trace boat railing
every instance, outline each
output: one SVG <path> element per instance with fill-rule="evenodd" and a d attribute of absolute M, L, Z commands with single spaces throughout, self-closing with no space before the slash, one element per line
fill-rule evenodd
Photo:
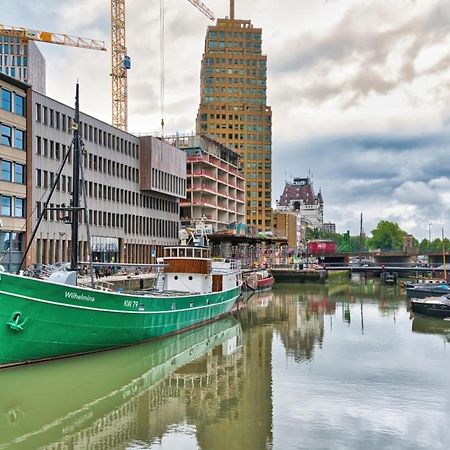
<path fill-rule="evenodd" d="M 220 259 L 216 260 L 212 260 L 212 268 L 213 272 L 218 273 L 220 273 L 241 272 L 241 262 L 240 260 L 228 259 Z"/>

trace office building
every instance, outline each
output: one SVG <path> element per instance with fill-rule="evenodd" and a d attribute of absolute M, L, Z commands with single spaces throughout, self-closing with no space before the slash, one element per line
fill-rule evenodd
<path fill-rule="evenodd" d="M 197 134 L 205 135 L 234 148 L 241 154 L 246 185 L 246 223 L 257 227 L 258 231 L 272 231 L 271 204 L 272 182 L 272 150 L 271 139 L 272 117 L 271 107 L 267 105 L 267 56 L 262 54 L 262 30 L 253 26 L 250 20 L 238 20 L 234 18 L 234 2 L 231 1 L 230 18 L 218 19 L 216 25 L 208 27 L 201 67 L 201 84 L 200 103 L 197 116 L 196 127 Z"/>
<path fill-rule="evenodd" d="M 85 222 L 89 221 L 92 247 L 95 260 L 106 262 L 155 263 L 161 246 L 178 244 L 179 218 L 179 199 L 186 196 L 186 154 L 159 139 L 148 136 L 137 137 L 87 115 L 81 112 L 79 128 L 84 145 L 83 152 L 83 173 L 89 210 L 87 216 L 82 210 L 81 217 L 79 252 L 81 261 L 88 261 L 89 249 Z M 69 151 L 68 160 L 62 172 L 49 205 L 54 208 L 70 204 L 72 187 L 72 163 L 70 149 L 72 138 L 74 109 L 41 94 L 32 92 L 31 117 L 32 193 L 28 196 L 29 214 L 33 227 L 42 211 L 50 189 L 55 181 L 62 162 Z M 53 210 L 46 212 L 37 233 L 33 250 L 28 256 L 27 262 L 50 263 L 70 260 L 70 227 L 67 223 L 67 213 Z"/>

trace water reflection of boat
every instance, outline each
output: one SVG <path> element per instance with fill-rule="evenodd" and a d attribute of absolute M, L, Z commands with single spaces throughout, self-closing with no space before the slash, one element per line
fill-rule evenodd
<path fill-rule="evenodd" d="M 266 293 L 256 294 L 251 301 L 255 302 L 258 307 L 268 307 L 271 302 L 273 298 L 273 292 L 270 292 Z"/>
<path fill-rule="evenodd" d="M 412 324 L 412 331 L 416 333 L 433 334 L 439 334 L 445 337 L 445 338 L 450 343 L 450 321 L 442 319 L 443 320 L 438 320 L 434 318 L 420 317 L 414 317 Z"/>
<path fill-rule="evenodd" d="M 239 322 L 233 317 L 228 317 L 220 321 L 168 338 L 130 348 L 37 365 L 13 368 L 0 373 L 0 400 L 4 413 L 0 420 L 0 449 L 69 448 L 83 448 L 88 440 L 94 448 L 111 448 L 108 443 L 115 442 L 114 448 L 134 438 L 133 430 L 138 424 L 139 407 L 144 407 L 147 415 L 149 406 L 140 405 L 144 391 L 152 392 L 167 376 L 174 376 L 175 371 L 215 349 L 225 356 L 236 354 L 241 341 L 241 330 Z M 207 364 L 199 365 L 204 371 Z"/>

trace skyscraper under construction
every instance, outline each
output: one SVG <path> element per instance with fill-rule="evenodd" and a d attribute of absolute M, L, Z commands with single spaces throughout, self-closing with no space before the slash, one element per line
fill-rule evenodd
<path fill-rule="evenodd" d="M 234 18 L 234 0 L 230 0 L 230 18 L 218 19 L 216 25 L 208 27 L 201 67 L 201 87 L 200 104 L 196 121 L 197 134 L 205 134 L 224 144 L 233 147 L 241 154 L 246 185 L 246 224 L 256 226 L 259 231 L 271 231 L 272 152 L 271 143 L 272 114 L 271 109 L 267 104 L 267 56 L 262 54 L 261 28 L 254 28 L 250 20 L 239 20 Z"/>

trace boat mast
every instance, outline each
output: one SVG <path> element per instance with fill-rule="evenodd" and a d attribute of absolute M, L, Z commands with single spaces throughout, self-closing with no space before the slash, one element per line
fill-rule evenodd
<path fill-rule="evenodd" d="M 75 114 L 73 126 L 73 168 L 72 181 L 73 179 L 72 188 L 73 188 L 72 195 L 71 232 L 71 263 L 70 270 L 74 271 L 78 270 L 78 233 L 79 211 L 80 199 L 79 201 L 80 176 L 79 172 L 80 158 L 80 146 L 79 123 L 79 85 L 77 81 L 76 87 L 75 106 Z"/>
<path fill-rule="evenodd" d="M 444 280 L 447 281 L 447 277 L 446 258 L 446 252 L 444 238 L 444 228 L 442 228 L 442 254 L 443 260 L 444 276 Z"/>

